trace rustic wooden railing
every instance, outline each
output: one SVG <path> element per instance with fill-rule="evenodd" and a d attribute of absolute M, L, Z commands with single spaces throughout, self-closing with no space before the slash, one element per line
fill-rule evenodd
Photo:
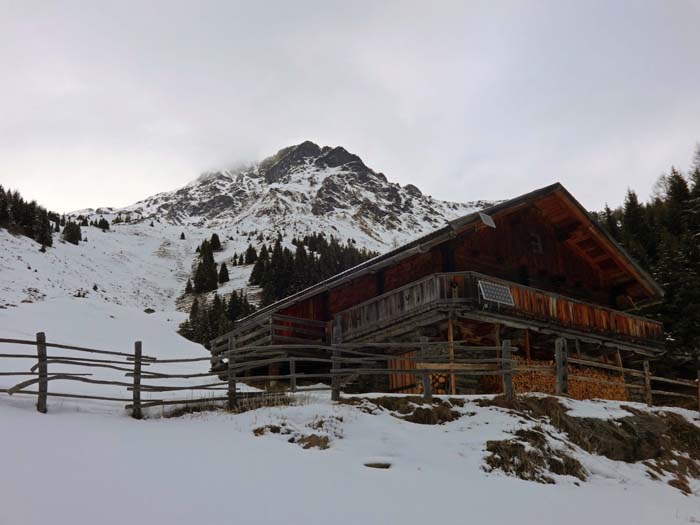
<path fill-rule="evenodd" d="M 273 314 L 268 317 L 260 319 L 253 319 L 247 322 L 237 324 L 234 330 L 212 341 L 211 346 L 212 359 L 211 363 L 213 368 L 221 368 L 222 364 L 219 355 L 233 348 L 234 343 L 238 348 L 280 343 L 321 344 L 329 342 L 329 324 L 322 321 L 311 320 L 277 314 Z"/>
<path fill-rule="evenodd" d="M 624 340 L 635 343 L 659 346 L 663 335 L 661 324 L 652 320 L 534 288 L 521 285 L 475 272 L 434 273 L 424 278 L 354 306 L 337 314 L 344 340 L 349 340 L 370 333 L 398 320 L 427 312 L 438 304 L 468 304 L 476 308 L 512 317 L 517 317 Z M 510 290 L 515 304 L 511 307 L 484 299 L 477 286 L 480 280 L 505 286 Z"/>
<path fill-rule="evenodd" d="M 652 373 L 649 361 L 644 361 L 642 370 L 570 356 L 565 339 L 557 339 L 554 364 L 546 365 L 524 361 L 515 357 L 516 350 L 508 340 L 495 347 L 470 346 L 464 341 L 436 342 L 425 339 L 417 342 L 309 344 L 287 343 L 259 345 L 240 349 L 230 348 L 220 354 L 223 369 L 197 373 L 175 373 L 167 371 L 168 365 L 209 361 L 209 357 L 188 357 L 169 359 L 158 359 L 143 354 L 141 342 L 135 342 L 133 353 L 110 351 L 48 342 L 44 334 L 39 332 L 35 340 L 0 339 L 0 344 L 34 346 L 37 353 L 1 353 L 0 362 L 36 361 L 26 370 L 8 370 L 0 366 L 0 377 L 30 377 L 8 388 L 0 389 L 0 393 L 37 396 L 37 411 L 47 412 L 47 398 L 56 397 L 124 403 L 134 418 L 141 418 L 144 409 L 161 406 L 225 403 L 230 409 L 238 409 L 245 401 L 270 395 L 264 391 L 241 391 L 243 382 L 269 388 L 277 396 L 281 390 L 293 393 L 298 391 L 329 390 L 336 401 L 351 382 L 369 376 L 413 375 L 425 400 L 432 398 L 431 374 L 449 374 L 452 393 L 457 378 L 493 376 L 499 379 L 501 392 L 508 396 L 517 394 L 518 377 L 534 374 L 554 378 L 555 394 L 566 396 L 572 382 L 588 382 L 640 392 L 647 404 L 678 397 L 694 404 L 700 412 L 700 371 L 696 380 L 660 377 Z M 124 389 L 125 396 L 81 394 L 53 390 L 48 386 L 56 381 L 81 382 Z M 92 375 L 107 370 L 123 371 L 128 380 L 100 379 Z M 99 355 L 91 358 L 51 354 L 51 348 Z M 91 373 L 69 371 L 51 372 L 52 365 L 70 366 L 75 369 L 90 368 Z M 583 373 L 587 369 L 596 369 L 611 373 L 611 378 L 592 377 Z M 165 394 L 177 395 L 189 391 L 190 397 L 169 397 Z M 191 392 L 201 392 L 206 396 L 193 397 Z M 162 384 L 177 379 L 178 383 Z M 144 397 L 160 395 L 160 399 Z M 28 389 L 36 384 L 37 390 Z"/>

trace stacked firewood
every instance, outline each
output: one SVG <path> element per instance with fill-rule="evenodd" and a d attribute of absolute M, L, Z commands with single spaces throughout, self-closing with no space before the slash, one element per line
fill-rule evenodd
<path fill-rule="evenodd" d="M 433 393 L 438 395 L 447 394 L 449 393 L 449 376 L 446 374 L 430 374 L 431 388 Z"/>
<path fill-rule="evenodd" d="M 627 400 L 627 393 L 621 374 L 604 370 L 573 365 L 569 365 L 568 370 L 569 376 L 579 376 L 616 384 L 606 384 L 580 380 L 570 377 L 568 381 L 568 387 L 569 397 L 576 399 L 591 399 L 595 398 L 611 400 Z M 514 357 L 519 367 L 535 366 L 539 367 L 544 366 L 550 369 L 552 373 L 543 373 L 539 371 L 517 373 L 512 377 L 515 393 L 536 392 L 554 395 L 556 391 L 554 372 L 554 361 L 534 360 L 527 361 L 518 357 Z M 481 389 L 485 393 L 502 393 L 504 388 L 501 376 L 483 376 L 480 382 Z"/>
<path fill-rule="evenodd" d="M 612 400 L 627 401 L 627 389 L 625 388 L 624 381 L 620 373 L 587 367 L 573 366 L 569 365 L 569 376 L 574 375 L 613 383 L 617 384 L 605 384 L 579 380 L 571 378 L 569 380 L 569 396 L 574 399 L 591 399 L 596 398 L 601 399 Z"/>

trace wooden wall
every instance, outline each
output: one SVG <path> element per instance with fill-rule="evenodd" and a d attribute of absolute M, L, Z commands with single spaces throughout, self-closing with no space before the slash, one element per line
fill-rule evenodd
<path fill-rule="evenodd" d="M 610 290 L 605 289 L 601 274 L 557 238 L 557 232 L 534 207 L 528 207 L 507 215 L 495 218 L 497 228 L 482 228 L 476 233 L 463 235 L 456 244 L 454 254 L 456 271 L 476 271 L 521 284 L 534 287 L 607 306 L 610 304 Z"/>

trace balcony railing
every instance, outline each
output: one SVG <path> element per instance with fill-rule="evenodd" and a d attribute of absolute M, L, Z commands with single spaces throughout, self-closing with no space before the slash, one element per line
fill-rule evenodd
<path fill-rule="evenodd" d="M 375 331 L 390 324 L 434 309 L 437 305 L 454 306 L 461 304 L 480 310 L 484 310 L 511 317 L 516 317 L 636 343 L 659 346 L 663 336 L 662 325 L 652 320 L 534 288 L 529 287 L 473 272 L 439 273 L 431 275 L 340 312 L 336 316 L 341 328 L 344 340 L 349 340 Z M 505 286 L 510 290 L 515 305 L 510 306 L 487 300 L 479 293 L 478 281 L 484 281 Z"/>

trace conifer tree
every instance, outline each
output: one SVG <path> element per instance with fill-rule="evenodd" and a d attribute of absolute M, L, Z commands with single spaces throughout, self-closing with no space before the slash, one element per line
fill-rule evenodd
<path fill-rule="evenodd" d="M 0 226 L 7 226 L 9 222 L 10 215 L 9 214 L 9 201 L 6 193 L 1 184 L 0 187 Z"/>
<path fill-rule="evenodd" d="M 185 292 L 186 294 L 190 294 L 193 293 L 193 286 L 190 278 L 189 280 L 189 277 L 186 283 Z"/>
<path fill-rule="evenodd" d="M 200 261 L 195 272 L 194 281 L 194 289 L 196 293 L 201 293 L 211 291 L 217 289 L 218 283 L 218 276 L 212 250 L 210 244 L 205 240 L 200 247 Z"/>
<path fill-rule="evenodd" d="M 180 240 L 185 240 L 185 236 L 184 232 L 181 232 L 180 236 Z"/>
<path fill-rule="evenodd" d="M 68 221 L 63 229 L 62 236 L 65 241 L 73 244 L 78 245 L 82 238 L 80 227 L 76 222 Z"/>
<path fill-rule="evenodd" d="M 35 240 L 43 246 L 49 247 L 53 245 L 52 234 L 52 228 L 49 220 L 47 211 L 42 208 L 38 209 L 36 221 L 37 222 L 36 229 L 37 232 Z"/>
<path fill-rule="evenodd" d="M 221 284 L 225 283 L 229 281 L 229 276 L 228 271 L 225 262 L 221 264 L 221 265 L 218 278 L 218 282 Z"/>
<path fill-rule="evenodd" d="M 255 263 L 258 257 L 258 255 L 255 249 L 250 243 L 245 253 L 245 263 L 246 265 L 253 264 Z"/>
<path fill-rule="evenodd" d="M 218 234 L 214 233 L 213 233 L 211 237 L 210 244 L 212 250 L 215 251 L 220 251 L 222 250 L 222 246 Z"/>

